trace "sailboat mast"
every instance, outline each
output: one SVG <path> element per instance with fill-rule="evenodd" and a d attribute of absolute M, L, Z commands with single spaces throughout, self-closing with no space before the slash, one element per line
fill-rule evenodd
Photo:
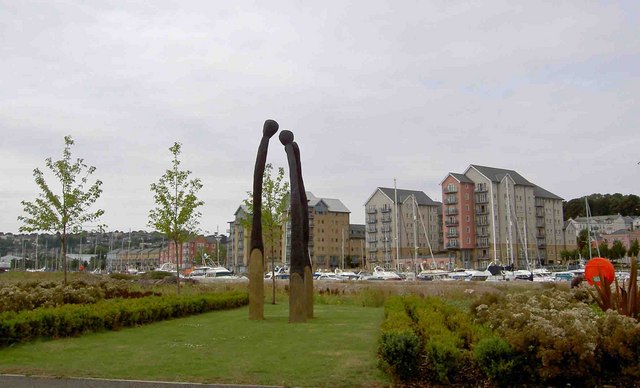
<path fill-rule="evenodd" d="M 590 220 L 591 214 L 589 206 L 587 197 L 585 195 L 585 204 L 587 220 L 588 240 L 589 255 L 589 259 L 592 259 L 591 238 Z M 596 238 L 594 238 L 596 245 L 597 252 L 599 257 L 601 256 L 599 249 L 599 245 Z"/>
<path fill-rule="evenodd" d="M 413 216 L 414 246 L 414 257 L 412 265 L 413 271 L 415 271 L 416 267 L 418 252 L 417 231 L 417 221 L 416 206 L 417 202 L 415 196 L 415 194 L 412 194 L 412 206 Z"/>
<path fill-rule="evenodd" d="M 509 252 L 510 264 L 513 265 L 514 263 L 512 233 L 511 207 L 510 195 L 509 190 L 508 180 L 506 179 L 508 176 L 507 174 L 504 179 L 505 183 L 506 190 L 507 204 L 506 202 L 507 208 L 507 212 L 508 234 L 508 248 Z"/>
<path fill-rule="evenodd" d="M 396 180 L 394 177 L 394 191 L 395 213 L 395 219 L 394 217 L 395 225 L 395 229 L 396 237 L 395 235 L 396 245 L 396 268 L 399 269 L 400 255 L 399 229 L 398 216 L 399 208 L 397 194 L 397 189 Z"/>

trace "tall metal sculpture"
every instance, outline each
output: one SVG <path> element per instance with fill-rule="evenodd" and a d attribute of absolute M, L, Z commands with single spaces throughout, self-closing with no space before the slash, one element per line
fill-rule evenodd
<path fill-rule="evenodd" d="M 308 251 L 309 230 L 308 225 L 308 208 L 302 175 L 299 149 L 294 140 L 294 134 L 290 131 L 282 131 L 279 136 L 280 141 L 284 145 L 289 165 L 291 191 L 290 198 L 291 232 L 291 241 L 289 290 L 290 294 L 289 301 L 289 323 L 306 322 L 308 317 L 313 316 L 312 297 L 313 288 L 311 268 Z"/>
<path fill-rule="evenodd" d="M 264 245 L 262 237 L 262 221 L 261 217 L 262 207 L 262 187 L 270 138 L 278 131 L 279 127 L 278 123 L 273 120 L 266 120 L 263 126 L 263 135 L 257 152 L 257 156 L 254 170 L 253 185 L 253 215 L 251 235 L 251 245 L 249 263 L 249 318 L 252 320 L 264 320 Z"/>

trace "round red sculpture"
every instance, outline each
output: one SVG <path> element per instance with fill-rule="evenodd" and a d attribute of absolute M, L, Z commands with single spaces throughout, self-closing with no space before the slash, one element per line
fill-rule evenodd
<path fill-rule="evenodd" d="M 615 270 L 611 262 L 607 259 L 599 257 L 595 257 L 588 261 L 585 267 L 585 278 L 590 285 L 598 284 L 599 285 L 602 281 L 602 279 L 606 279 L 609 284 L 613 283 L 615 278 Z"/>

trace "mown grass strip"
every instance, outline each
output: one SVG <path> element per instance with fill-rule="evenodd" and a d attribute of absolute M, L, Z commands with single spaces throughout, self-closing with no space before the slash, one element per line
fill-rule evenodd
<path fill-rule="evenodd" d="M 62 376 L 76 376 L 164 381 L 182 381 L 206 383 L 250 384 L 325 387 L 369 387 L 384 386 L 390 383 L 376 367 L 376 343 L 383 312 L 381 308 L 316 305 L 315 318 L 304 324 L 288 324 L 288 303 L 265 304 L 266 321 L 249 321 L 247 308 L 219 311 L 113 332 L 106 332 L 52 341 L 38 341 L 0 350 L 0 372 Z"/>

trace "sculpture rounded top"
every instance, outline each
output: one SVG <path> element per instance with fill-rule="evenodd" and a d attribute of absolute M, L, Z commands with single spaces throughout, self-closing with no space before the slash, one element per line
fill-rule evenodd
<path fill-rule="evenodd" d="M 269 119 L 267 120 L 266 120 L 263 126 L 263 136 L 270 138 L 277 132 L 279 128 L 279 124 L 274 120 Z"/>
<path fill-rule="evenodd" d="M 280 142 L 285 146 L 292 143 L 294 140 L 294 135 L 291 131 L 287 130 L 285 130 L 280 133 L 279 138 Z"/>

